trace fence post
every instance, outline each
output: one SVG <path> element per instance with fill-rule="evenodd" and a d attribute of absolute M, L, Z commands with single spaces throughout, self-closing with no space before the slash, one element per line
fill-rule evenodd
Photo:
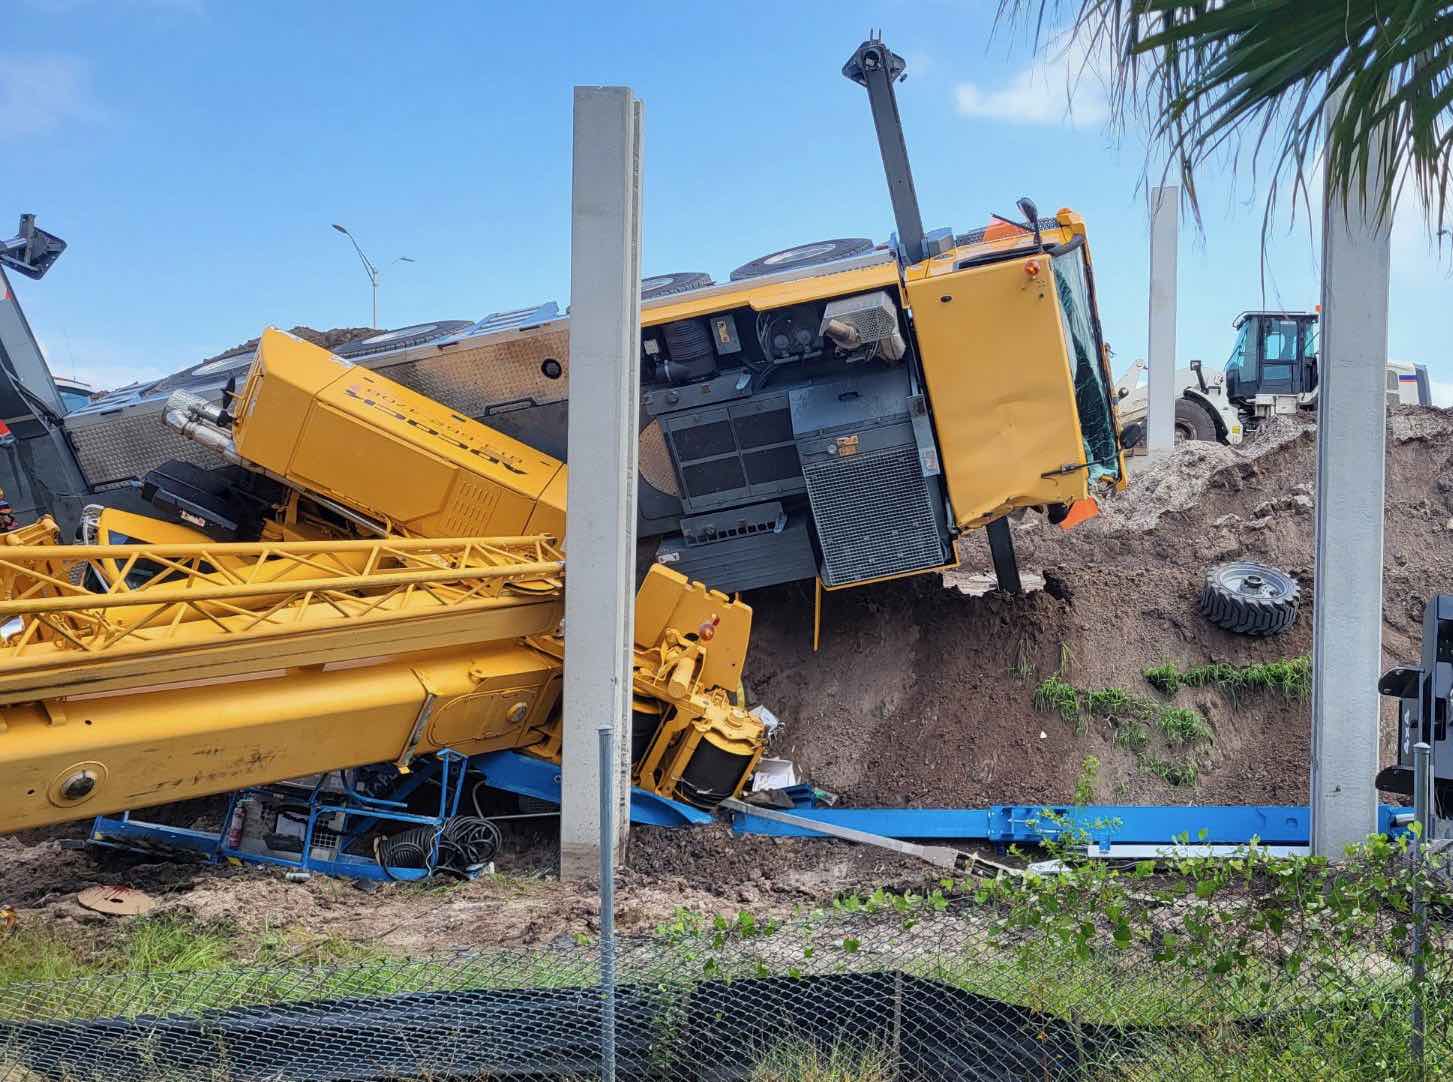
<path fill-rule="evenodd" d="M 616 1082 L 616 990 L 614 924 L 614 900 L 615 842 L 614 727 L 605 724 L 598 730 L 599 750 L 600 952 L 602 1082 Z"/>
<path fill-rule="evenodd" d="M 1428 743 L 1419 741 L 1412 749 L 1414 776 L 1414 818 L 1420 829 L 1414 831 L 1410 848 L 1414 895 L 1412 901 L 1413 923 L 1411 938 L 1412 960 L 1412 1005 L 1411 1050 L 1416 1078 L 1421 1082 L 1426 1078 L 1425 1059 L 1425 1017 L 1424 1013 L 1425 981 L 1424 947 L 1426 932 L 1426 903 L 1422 891 L 1423 849 L 1432 820 L 1430 773 L 1431 748 Z"/>

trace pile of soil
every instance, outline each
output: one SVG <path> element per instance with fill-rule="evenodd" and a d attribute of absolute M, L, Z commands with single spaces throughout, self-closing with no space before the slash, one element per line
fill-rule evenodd
<path fill-rule="evenodd" d="M 362 327 L 336 328 L 321 331 L 307 326 L 298 325 L 291 328 L 288 333 L 314 344 L 331 350 L 338 346 L 360 339 L 372 336 L 380 333 L 379 329 Z M 199 364 L 203 364 L 239 353 L 254 351 L 261 339 L 253 338 L 245 342 L 203 359 Z"/>
<path fill-rule="evenodd" d="M 754 593 L 754 636 L 748 676 L 753 692 L 785 722 L 771 754 L 794 759 L 815 784 L 859 805 L 952 806 L 1070 800 L 1087 755 L 1100 760 L 1095 799 L 1108 803 L 1271 803 L 1307 800 L 1311 704 L 1255 693 L 1233 701 L 1214 689 L 1181 690 L 1175 704 L 1200 709 L 1216 733 L 1194 786 L 1173 787 L 1139 767 L 1136 755 L 1113 744 L 1109 723 L 1088 722 L 1080 735 L 1056 715 L 1035 712 L 1031 699 L 1037 682 L 1054 673 L 1082 688 L 1113 687 L 1154 698 L 1142 670 L 1155 664 L 1246 663 L 1305 655 L 1311 648 L 1315 493 L 1315 423 L 1301 416 L 1268 423 L 1242 448 L 1188 442 L 1154 465 L 1140 460 L 1128 488 L 1103 500 L 1101 515 L 1067 532 L 1030 513 L 1013 528 L 1022 568 L 1043 571 L 1045 589 L 1022 596 L 967 596 L 952 587 L 966 575 L 991 567 L 982 532 L 965 539 L 962 570 L 938 580 L 925 576 L 825 595 L 821 651 L 811 652 L 812 590 L 795 585 Z M 1383 644 L 1387 668 L 1419 655 L 1422 606 L 1432 594 L 1453 589 L 1453 412 L 1398 406 L 1390 419 L 1387 453 Z M 1204 621 L 1195 602 L 1206 567 L 1233 558 L 1260 559 L 1293 572 L 1303 584 L 1301 616 L 1290 632 L 1267 640 L 1234 635 Z M 1384 742 L 1391 737 L 1391 711 L 1384 713 Z"/>

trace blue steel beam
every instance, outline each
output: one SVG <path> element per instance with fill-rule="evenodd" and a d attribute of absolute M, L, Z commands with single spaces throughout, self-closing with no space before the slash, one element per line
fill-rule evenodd
<path fill-rule="evenodd" d="M 1310 841 L 1310 820 L 1307 805 L 1090 805 L 1084 806 L 998 805 L 979 809 L 795 808 L 793 815 L 901 839 L 953 839 L 986 841 L 998 844 L 1034 844 L 1060 835 L 1066 828 L 1082 832 L 1100 844 L 1163 844 L 1185 836 L 1194 844 L 1246 844 L 1254 837 L 1264 844 L 1305 845 Z M 735 832 L 766 835 L 826 837 L 809 828 L 768 821 L 748 814 L 736 814 L 732 825 Z M 1378 821 L 1383 832 L 1392 828 L 1394 815 L 1407 809 L 1384 805 Z"/>

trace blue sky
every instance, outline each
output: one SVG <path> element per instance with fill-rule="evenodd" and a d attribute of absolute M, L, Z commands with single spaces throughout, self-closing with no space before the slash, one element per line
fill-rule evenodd
<path fill-rule="evenodd" d="M 110 385 L 168 372 L 255 335 L 265 325 L 366 325 L 370 287 L 351 247 L 329 224 L 346 223 L 383 270 L 379 322 L 388 327 L 567 299 L 571 85 L 629 83 L 646 104 L 645 271 L 707 270 L 720 279 L 741 262 L 791 244 L 847 234 L 885 239 L 893 225 L 865 96 L 838 71 L 870 26 L 910 62 L 899 96 L 925 222 L 965 230 L 1030 193 L 1044 211 L 1071 205 L 1088 218 L 1107 336 L 1122 368 L 1145 351 L 1148 263 L 1141 145 L 1108 133 L 1103 92 L 1092 76 L 1079 82 L 1068 112 L 1064 49 L 1033 53 L 1024 35 L 992 34 L 995 2 L 554 4 L 223 2 L 219 0 L 5 0 L 0 6 L 0 154 L 0 229 L 28 210 L 72 245 L 45 281 L 16 286 L 56 372 Z M 1181 238 L 1178 356 L 1220 365 L 1230 349 L 1232 316 L 1262 302 L 1259 260 L 1261 198 L 1248 181 L 1203 177 L 1204 234 L 1185 226 Z M 1425 363 L 1453 395 L 1453 361 L 1445 344 L 1450 281 L 1411 208 L 1395 224 L 1391 356 Z M 1266 303 L 1294 307 L 1316 303 L 1318 255 L 1302 221 L 1288 229 L 1285 210 L 1270 253 Z"/>

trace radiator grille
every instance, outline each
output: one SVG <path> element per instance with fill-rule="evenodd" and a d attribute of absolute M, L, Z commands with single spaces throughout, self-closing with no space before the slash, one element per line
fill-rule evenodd
<path fill-rule="evenodd" d="M 814 519 L 823 555 L 822 578 L 825 585 L 835 586 L 942 565 L 948 559 L 929 489 L 922 475 L 915 446 L 909 445 L 805 465 L 804 470 Z"/>

